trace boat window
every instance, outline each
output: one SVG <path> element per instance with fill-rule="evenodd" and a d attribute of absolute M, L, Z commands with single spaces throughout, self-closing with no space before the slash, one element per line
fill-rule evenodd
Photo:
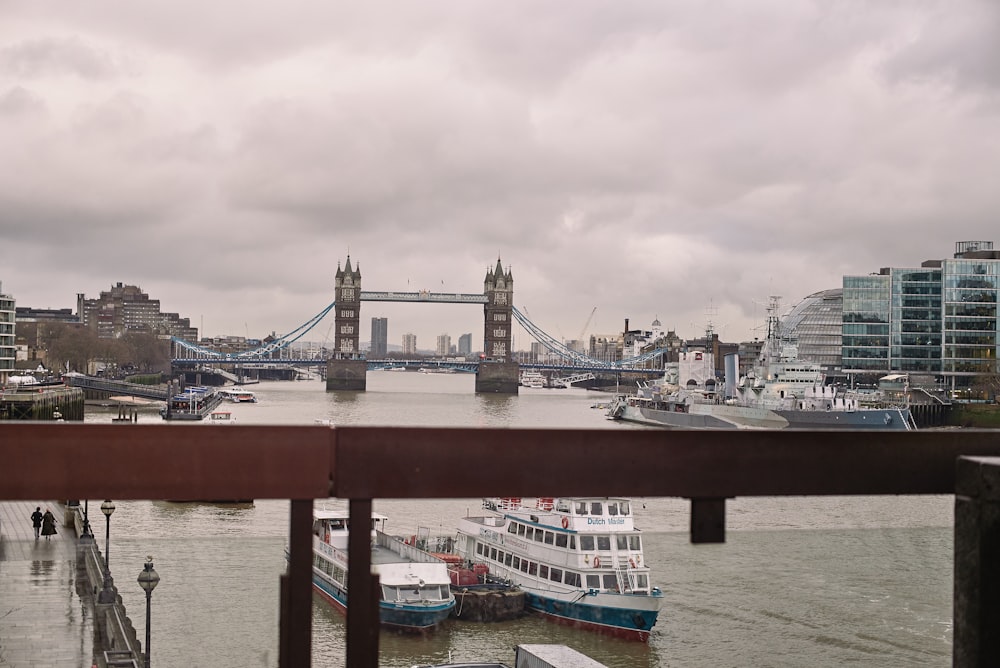
<path fill-rule="evenodd" d="M 569 537 L 565 534 L 560 533 L 555 535 L 555 543 L 557 547 L 567 548 L 568 540 Z"/>
<path fill-rule="evenodd" d="M 618 591 L 617 580 L 615 574 L 603 574 L 603 588 L 612 591 Z"/>
<path fill-rule="evenodd" d="M 507 528 L 508 533 L 516 534 L 517 530 L 517 525 L 514 523 L 512 523 L 508 525 L 508 530 Z"/>
<path fill-rule="evenodd" d="M 581 579 L 580 574 L 574 572 L 566 571 L 564 576 L 564 580 L 565 584 L 575 587 L 579 588 L 581 585 Z"/>
<path fill-rule="evenodd" d="M 517 527 L 517 535 L 521 536 L 525 536 L 526 526 L 522 524 L 518 524 Z"/>
<path fill-rule="evenodd" d="M 609 516 L 618 516 L 618 504 L 615 502 L 609 502 L 607 508 Z"/>
<path fill-rule="evenodd" d="M 596 574 L 586 574 L 587 587 L 591 589 L 596 589 L 600 588 L 600 576 Z"/>
<path fill-rule="evenodd" d="M 588 535 L 581 535 L 580 538 L 580 545 L 582 550 L 594 550 L 594 536 Z"/>
<path fill-rule="evenodd" d="M 611 550 L 610 537 L 607 535 L 600 535 L 596 537 L 597 539 L 597 550 Z"/>
<path fill-rule="evenodd" d="M 512 563 L 511 565 L 513 569 L 518 570 L 520 569 L 521 561 L 520 557 L 514 556 L 512 559 Z"/>
<path fill-rule="evenodd" d="M 483 555 L 483 544 L 481 543 L 477 543 L 476 547 L 476 551 L 478 555 Z"/>
<path fill-rule="evenodd" d="M 630 505 L 628 501 L 620 501 L 620 509 L 621 515 L 626 516 L 630 515 Z"/>
<path fill-rule="evenodd" d="M 534 562 L 529 562 L 528 573 L 530 575 L 536 575 L 537 573 L 537 564 Z"/>
<path fill-rule="evenodd" d="M 598 502 L 592 502 L 590 508 L 590 514 L 597 516 L 603 515 L 602 503 Z"/>
<path fill-rule="evenodd" d="M 497 554 L 496 560 L 499 562 L 503 562 L 505 554 L 503 551 L 498 551 Z"/>
<path fill-rule="evenodd" d="M 562 582 L 563 573 L 561 569 L 551 568 L 549 579 L 555 582 Z"/>
<path fill-rule="evenodd" d="M 525 559 L 521 561 L 520 566 L 520 570 L 523 572 L 527 573 L 528 571 L 529 561 Z"/>
<path fill-rule="evenodd" d="M 618 534 L 616 537 L 616 545 L 617 549 L 622 550 L 627 550 L 628 548 L 627 544 L 628 540 L 626 535 Z"/>
<path fill-rule="evenodd" d="M 539 565 L 539 575 L 541 579 L 548 579 L 549 575 L 549 568 L 545 565 Z"/>
<path fill-rule="evenodd" d="M 532 540 L 534 533 L 534 529 L 531 527 L 526 527 L 525 536 L 526 540 Z"/>
<path fill-rule="evenodd" d="M 490 559 L 495 561 L 496 559 L 496 548 L 491 548 L 490 551 L 489 557 Z"/>
<path fill-rule="evenodd" d="M 586 515 L 588 514 L 587 510 L 587 506 L 585 502 L 577 502 L 576 507 L 576 515 Z"/>
<path fill-rule="evenodd" d="M 539 528 L 534 531 L 534 542 L 542 542 L 544 537 L 545 532 Z"/>
<path fill-rule="evenodd" d="M 636 574 L 636 589 L 648 589 L 649 585 L 647 576 L 644 574 Z"/>
<path fill-rule="evenodd" d="M 636 535 L 629 535 L 629 549 L 636 551 L 641 551 L 641 541 L 640 536 Z"/>
<path fill-rule="evenodd" d="M 574 550 L 576 550 L 576 537 L 572 535 L 571 534 L 569 538 L 570 542 L 569 545 L 569 549 Z"/>
<path fill-rule="evenodd" d="M 504 563 L 506 566 L 510 566 L 511 564 L 512 559 L 512 555 L 508 552 L 505 556 Z"/>
<path fill-rule="evenodd" d="M 547 530 L 544 534 L 544 543 L 547 544 L 552 545 L 553 543 L 553 533 Z"/>

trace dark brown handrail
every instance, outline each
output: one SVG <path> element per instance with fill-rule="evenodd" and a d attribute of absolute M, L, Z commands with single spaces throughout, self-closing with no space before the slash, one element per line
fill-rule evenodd
<path fill-rule="evenodd" d="M 1000 456 L 1000 432 L 975 430 L 905 432 L 857 431 L 698 432 L 642 430 L 499 429 L 299 426 L 108 425 L 0 423 L 0 499 L 75 498 L 112 498 L 117 499 L 278 498 L 291 500 L 289 573 L 282 580 L 281 666 L 303 666 L 309 664 L 311 615 L 311 512 L 313 499 L 333 496 L 350 500 L 352 515 L 365 516 L 375 498 L 464 498 L 490 496 L 547 496 L 615 495 L 701 499 L 706 524 L 724 522 L 724 499 L 739 496 L 953 494 L 959 455 Z M 352 668 L 378 665 L 377 583 L 371 574 L 366 535 L 352 535 L 350 545 L 352 602 L 348 614 L 348 652 Z M 477 474 L 468 475 L 471 461 Z"/>

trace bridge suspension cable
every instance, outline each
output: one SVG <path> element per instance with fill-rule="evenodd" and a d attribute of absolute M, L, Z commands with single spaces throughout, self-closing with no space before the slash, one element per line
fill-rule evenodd
<path fill-rule="evenodd" d="M 553 353 L 568 358 L 575 364 L 591 367 L 604 367 L 610 369 L 624 369 L 633 368 L 663 355 L 668 349 L 659 348 L 641 355 L 612 362 L 598 360 L 568 347 L 563 343 L 545 332 L 529 320 L 527 316 L 515 307 L 512 307 L 512 313 L 515 319 L 540 343 Z"/>
<path fill-rule="evenodd" d="M 212 359 L 234 360 L 253 360 L 265 358 L 275 351 L 283 349 L 298 340 L 316 326 L 335 307 L 335 302 L 332 302 L 320 312 L 292 331 L 256 349 L 233 354 L 224 354 L 186 341 L 175 337 L 171 339 L 173 343 L 200 356 Z"/>

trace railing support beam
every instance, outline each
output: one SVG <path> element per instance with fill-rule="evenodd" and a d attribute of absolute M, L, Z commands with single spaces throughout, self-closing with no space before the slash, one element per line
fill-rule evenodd
<path fill-rule="evenodd" d="M 1000 457 L 959 457 L 957 465 L 955 508 L 953 635 L 953 667 L 1000 666 L 1000 584 Z"/>
<path fill-rule="evenodd" d="M 371 572 L 371 523 L 372 499 L 352 499 L 349 503 L 348 561 L 350 565 L 348 573 L 347 646 L 346 665 L 355 668 L 377 668 L 379 649 L 379 596 L 380 582 L 378 576 Z"/>
<path fill-rule="evenodd" d="M 725 514 L 726 498 L 692 498 L 691 505 L 690 539 L 693 544 L 705 543 L 725 543 Z"/>
<path fill-rule="evenodd" d="M 290 504 L 290 527 L 288 573 L 281 577 L 281 605 L 282 611 L 279 628 L 279 667 L 284 668 L 310 667 L 311 657 L 312 610 L 312 538 L 313 500 L 304 500 L 292 500 Z"/>

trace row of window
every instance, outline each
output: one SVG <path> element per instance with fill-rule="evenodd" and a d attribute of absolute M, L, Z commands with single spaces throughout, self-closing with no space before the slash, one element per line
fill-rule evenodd
<path fill-rule="evenodd" d="M 495 547 L 486 546 L 481 543 L 477 542 L 476 551 L 481 558 L 540 579 L 564 584 L 576 588 L 580 588 L 584 582 L 588 589 L 604 589 L 612 591 L 619 591 L 619 585 L 617 575 L 613 573 L 581 573 L 575 571 L 552 567 L 509 553 Z M 648 577 L 642 573 L 632 573 L 631 576 L 634 580 L 634 588 L 643 590 L 648 588 Z"/>
<path fill-rule="evenodd" d="M 515 521 L 510 523 L 507 529 L 508 533 L 522 537 L 526 540 L 573 550 L 577 549 L 577 535 L 547 530 Z M 598 550 L 607 551 L 611 549 L 611 537 L 607 534 L 579 534 L 579 547 L 581 551 L 589 551 Z M 641 539 L 638 533 L 621 534 L 615 534 L 617 550 L 641 551 Z"/>

